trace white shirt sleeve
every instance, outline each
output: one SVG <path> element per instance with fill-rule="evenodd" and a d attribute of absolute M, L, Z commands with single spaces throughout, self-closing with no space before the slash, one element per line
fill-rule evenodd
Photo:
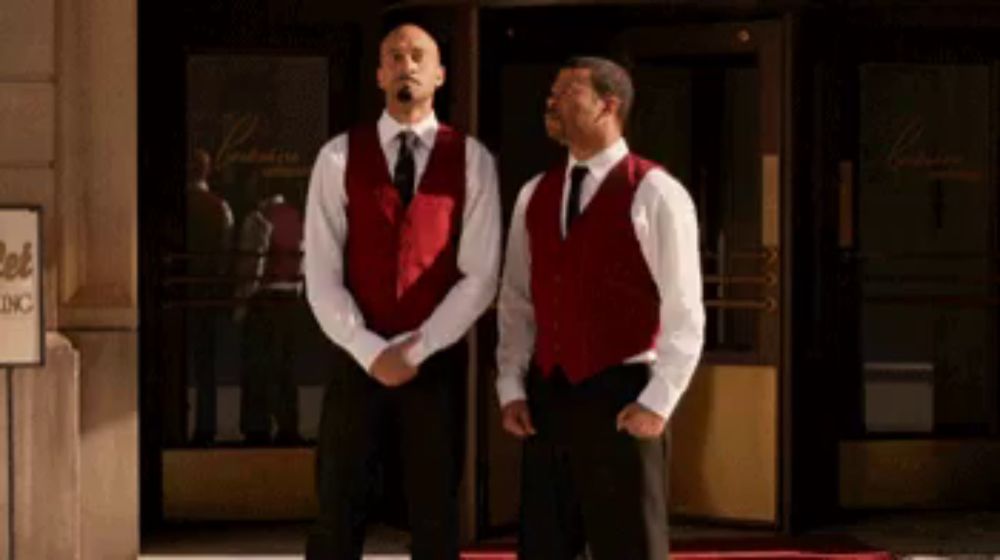
<path fill-rule="evenodd" d="M 695 209 L 690 197 L 681 184 L 661 170 L 651 170 L 639 186 L 632 210 L 632 218 L 642 251 L 659 291 L 661 301 L 660 310 L 661 330 L 655 344 L 655 361 L 652 365 L 652 377 L 638 399 L 639 403 L 669 420 L 693 375 L 702 351 L 705 317 L 702 295 L 701 264 L 698 245 L 698 227 Z"/>
<path fill-rule="evenodd" d="M 246 216 L 241 225 L 237 246 L 239 254 L 234 269 L 240 281 L 235 292 L 238 298 L 246 298 L 255 293 L 259 290 L 266 263 L 266 256 L 270 247 L 270 240 L 273 227 L 263 216 L 259 210 L 255 210 Z M 247 304 L 242 301 L 241 308 Z"/>
<path fill-rule="evenodd" d="M 524 380 L 534 352 L 536 327 L 530 282 L 531 257 L 526 228 L 526 209 L 542 176 L 538 176 L 527 183 L 519 193 L 513 212 L 509 231 L 504 270 L 500 291 L 498 307 L 499 337 L 497 352 L 498 371 L 497 386 L 498 396 L 501 406 L 516 400 L 527 399 Z"/>
<path fill-rule="evenodd" d="M 466 193 L 463 214 L 463 222 L 456 263 L 462 276 L 419 329 L 421 339 L 406 356 L 412 365 L 418 365 L 434 353 L 455 343 L 464 335 L 489 306 L 496 295 L 500 256 L 501 224 L 498 178 L 494 159 L 485 147 L 473 138 L 466 138 Z"/>
<path fill-rule="evenodd" d="M 364 318 L 355 301 L 344 285 L 343 249 L 347 234 L 346 193 L 344 182 L 347 152 L 347 136 L 343 135 L 334 139 L 321 150 L 315 163 L 310 180 L 306 209 L 304 239 L 304 263 L 307 299 L 323 331 L 334 343 L 348 351 L 365 370 L 369 371 L 372 363 L 388 344 L 382 337 L 366 328 Z"/>

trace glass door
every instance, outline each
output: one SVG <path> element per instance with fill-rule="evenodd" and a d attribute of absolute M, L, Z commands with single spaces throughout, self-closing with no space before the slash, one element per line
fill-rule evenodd
<path fill-rule="evenodd" d="M 631 30 L 620 38 L 633 61 L 637 93 L 636 111 L 629 136 L 634 150 L 660 162 L 688 188 L 699 212 L 707 321 L 704 359 L 669 426 L 671 442 L 670 491 L 671 512 L 676 516 L 769 525 L 779 524 L 780 468 L 781 283 L 782 252 L 780 218 L 781 110 L 781 24 L 763 23 L 660 27 Z"/>

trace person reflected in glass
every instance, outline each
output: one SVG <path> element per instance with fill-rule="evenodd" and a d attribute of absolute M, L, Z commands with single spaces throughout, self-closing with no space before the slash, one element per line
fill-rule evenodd
<path fill-rule="evenodd" d="M 185 245 L 187 254 L 185 272 L 189 282 L 187 286 L 186 329 L 188 370 L 195 386 L 195 422 L 190 444 L 197 446 L 211 445 L 215 440 L 217 396 L 216 379 L 216 361 L 218 348 L 227 318 L 226 308 L 219 302 L 229 296 L 226 278 L 230 270 L 230 254 L 234 223 L 233 214 L 227 201 L 209 188 L 209 181 L 212 171 L 212 158 L 206 150 L 197 147 L 190 155 L 188 164 L 189 180 L 186 190 L 186 224 Z"/>
<path fill-rule="evenodd" d="M 304 306 L 301 277 L 301 254 L 303 235 L 303 218 L 299 209 L 290 204 L 280 192 L 272 192 L 258 172 L 253 172 L 246 186 L 259 202 L 244 218 L 240 228 L 239 248 L 236 321 L 242 328 L 241 352 L 242 356 L 240 426 L 246 444 L 256 446 L 274 444 L 285 446 L 303 444 L 298 429 L 298 395 L 295 370 L 302 331 Z"/>

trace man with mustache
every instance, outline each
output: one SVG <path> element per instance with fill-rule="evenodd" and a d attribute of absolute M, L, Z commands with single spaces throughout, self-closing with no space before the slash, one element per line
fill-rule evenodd
<path fill-rule="evenodd" d="M 506 262 L 499 302 L 498 390 L 504 429 L 524 441 L 522 474 L 520 560 L 572 560 L 587 546 L 593 560 L 665 560 L 668 552 L 665 487 L 666 459 L 665 425 L 689 383 L 701 352 L 704 325 L 696 213 L 685 188 L 656 164 L 630 153 L 622 134 L 634 96 L 629 74 L 611 60 L 578 57 L 562 66 L 548 96 L 545 124 L 549 136 L 569 149 L 566 158 L 525 185 L 516 202 L 509 233 Z"/>
<path fill-rule="evenodd" d="M 360 559 L 373 484 L 372 473 L 390 442 L 398 442 L 412 533 L 412 558 L 419 560 L 457 560 L 457 492 L 463 455 L 466 358 L 463 336 L 488 306 L 496 291 L 500 246 L 499 197 L 494 159 L 479 142 L 436 120 L 433 110 L 433 94 L 445 81 L 438 46 L 425 29 L 409 24 L 394 28 L 381 43 L 377 82 L 385 94 L 386 109 L 377 123 L 359 126 L 333 139 L 320 151 L 311 177 L 305 224 L 305 270 L 308 300 L 324 333 L 353 358 L 351 369 L 333 372 L 325 397 L 317 453 L 317 481 L 321 515 L 307 542 L 307 559 Z"/>

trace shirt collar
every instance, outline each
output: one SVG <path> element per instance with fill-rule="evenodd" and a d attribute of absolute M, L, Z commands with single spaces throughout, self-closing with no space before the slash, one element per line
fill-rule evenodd
<path fill-rule="evenodd" d="M 264 208 L 270 205 L 275 205 L 284 204 L 285 202 L 284 196 L 282 194 L 278 193 L 262 199 L 259 205 L 260 208 Z"/>
<path fill-rule="evenodd" d="M 590 174 L 600 182 L 614 166 L 624 157 L 628 154 L 628 146 L 624 138 L 619 139 L 587 160 L 581 161 L 577 160 L 570 154 L 567 169 L 567 175 L 575 165 L 582 165 L 587 167 Z"/>
<path fill-rule="evenodd" d="M 436 115 L 432 112 L 422 120 L 412 125 L 401 124 L 391 117 L 387 111 L 383 111 L 377 125 L 380 142 L 383 147 L 387 149 L 392 148 L 396 138 L 401 131 L 409 130 L 415 133 L 421 145 L 432 149 L 439 125 Z"/>

